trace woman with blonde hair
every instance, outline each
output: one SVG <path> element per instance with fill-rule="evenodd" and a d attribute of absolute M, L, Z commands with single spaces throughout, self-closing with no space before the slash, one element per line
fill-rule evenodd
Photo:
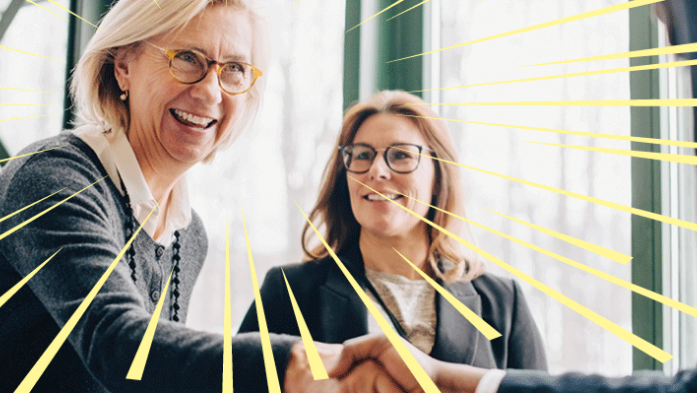
<path fill-rule="evenodd" d="M 211 159 L 220 149 L 230 144 L 250 123 L 260 103 L 266 52 L 261 21 L 247 0 L 119 0 L 106 15 L 85 50 L 72 79 L 72 92 L 77 106 L 78 127 L 31 145 L 19 154 L 45 151 L 13 160 L 0 172 L 0 294 L 4 294 L 27 276 L 29 282 L 0 308 L 0 390 L 33 387 L 36 392 L 185 392 L 222 391 L 224 336 L 192 330 L 184 326 L 193 287 L 207 255 L 207 238 L 201 219 L 190 207 L 185 173 L 195 164 Z M 268 390 L 259 334 L 235 336 L 230 342 L 235 392 L 258 392 Z M 296 391 L 313 390 L 298 337 L 271 335 L 271 339 L 280 385 Z M 142 377 L 126 378 L 156 308 L 162 306 Z M 375 368 L 362 374 L 374 377 L 326 381 L 324 391 L 345 391 L 367 380 L 388 388 L 395 385 Z M 37 365 L 47 347 L 57 343 L 61 348 L 36 381 Z M 342 349 L 323 345 L 323 354 L 329 357 Z M 63 343 L 62 329 L 69 329 L 68 343 Z M 50 206 L 50 211 L 35 215 Z"/>
<path fill-rule="evenodd" d="M 429 205 L 463 216 L 464 196 L 457 169 L 434 158 L 457 162 L 457 154 L 447 128 L 416 96 L 400 91 L 383 91 L 347 110 L 335 149 L 325 170 L 319 198 L 309 217 L 324 233 L 324 238 L 395 330 L 422 351 L 440 360 L 489 368 L 513 368 L 546 369 L 546 359 L 541 338 L 520 288 L 514 281 L 484 273 L 482 263 L 461 251 L 458 243 L 403 209 L 404 207 L 454 233 L 460 232 L 459 221 Z M 261 290 L 269 332 L 299 334 L 285 287 L 283 270 L 314 340 L 332 343 L 339 343 L 380 329 L 323 245 L 310 246 L 314 233 L 307 224 L 303 233 L 303 247 L 310 262 L 271 269 L 267 275 Z M 395 250 L 403 255 L 425 273 L 444 284 L 448 291 L 503 335 L 490 342 L 410 266 Z M 257 331 L 256 313 L 250 308 L 239 332 Z"/>

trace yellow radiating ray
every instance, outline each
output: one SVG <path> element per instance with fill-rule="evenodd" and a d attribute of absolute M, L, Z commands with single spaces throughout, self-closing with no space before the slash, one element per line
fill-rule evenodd
<path fill-rule="evenodd" d="M 491 36 L 430 51 L 390 61 L 387 63 L 404 60 L 429 54 L 464 46 L 487 41 L 495 39 L 527 32 L 543 28 L 562 24 L 611 13 L 663 1 L 664 0 L 634 0 L 634 1 L 622 3 L 612 6 L 552 21 Z"/>
<path fill-rule="evenodd" d="M 328 379 L 328 375 L 325 369 L 313 339 L 300 310 L 291 288 L 285 275 L 285 273 L 282 269 L 282 271 L 289 295 L 304 345 L 314 380 L 321 380 Z"/>
<path fill-rule="evenodd" d="M 15 393 L 29 393 L 35 385 L 43 373 L 55 356 L 91 303 L 134 240 L 144 225 L 150 217 L 158 205 L 156 204 L 148 215 L 131 237 L 111 264 L 72 315 L 49 346 L 44 352 L 40 358 L 25 377 L 15 391 Z"/>
<path fill-rule="evenodd" d="M 693 165 L 697 165 L 697 157 L 685 155 L 675 154 L 661 153 L 627 150 L 617 149 L 601 148 L 581 146 L 548 143 L 525 141 L 521 142 L 543 145 L 589 151 L 614 154 L 619 155 L 655 160 L 681 163 Z"/>
<path fill-rule="evenodd" d="M 157 2 L 156 0 L 153 0 L 158 7 L 160 10 L 161 8 Z M 226 0 L 226 4 L 227 6 L 227 2 Z"/>
<path fill-rule="evenodd" d="M 563 74 L 557 75 L 529 78 L 502 81 L 482 83 L 430 89 L 410 91 L 410 93 L 444 90 L 461 88 L 487 86 L 494 85 L 515 83 L 557 79 L 583 76 L 587 76 L 626 72 L 678 67 L 697 65 L 697 60 L 689 60 L 687 61 L 683 61 L 655 64 L 618 68 L 585 72 Z"/>
<path fill-rule="evenodd" d="M 264 360 L 267 379 L 268 389 L 270 393 L 281 393 L 280 384 L 277 373 L 274 359 L 267 325 L 264 312 L 256 273 L 253 260 L 244 214 L 241 208 L 247 248 L 250 266 L 252 282 L 254 291 L 256 308 Z"/>
<path fill-rule="evenodd" d="M 296 4 L 298 4 L 300 0 L 297 0 L 293 7 L 294 8 L 296 8 L 294 7 L 298 5 Z"/>
<path fill-rule="evenodd" d="M 40 8 L 57 16 L 65 20 L 67 20 L 68 19 L 64 17 L 42 6 L 38 4 L 31 0 L 25 0 L 28 2 Z"/>
<path fill-rule="evenodd" d="M 55 104 L 43 104 L 23 103 L 0 103 L 0 106 L 55 106 Z"/>
<path fill-rule="evenodd" d="M 568 63 L 583 62 L 600 60 L 604 60 L 650 56 L 664 55 L 669 54 L 688 53 L 697 51 L 697 43 L 691 43 L 679 45 L 633 51 L 607 55 L 596 56 L 560 61 L 523 66 L 521 67 L 529 67 L 547 65 L 563 64 Z"/>
<path fill-rule="evenodd" d="M 432 286 L 455 308 L 488 339 L 491 340 L 502 336 L 499 332 L 492 327 L 478 315 L 472 311 L 430 277 L 422 271 L 397 250 L 392 248 L 396 252 L 420 275 Z"/>
<path fill-rule="evenodd" d="M 51 94 L 58 94 L 55 92 L 43 91 L 27 89 L 16 88 L 6 87 L 0 87 L 0 89 L 7 90 L 19 91 L 30 92 L 38 93 Z"/>
<path fill-rule="evenodd" d="M 488 231 L 512 241 L 539 252 L 600 278 L 618 285 L 656 301 L 667 305 L 690 315 L 697 317 L 697 308 L 687 305 L 675 300 L 613 276 L 570 259 L 537 246 L 531 244 L 468 219 L 414 198 L 397 192 L 402 195 L 417 202 L 431 207 L 439 211 Z"/>
<path fill-rule="evenodd" d="M 25 277 L 11 288 L 4 294 L 0 298 L 0 308 L 20 289 L 37 273 L 57 254 L 63 249 L 61 248 L 52 255 Z"/>
<path fill-rule="evenodd" d="M 6 237 L 37 219 L 43 215 L 49 212 L 63 203 L 87 189 L 106 178 L 106 176 L 97 181 L 82 189 L 54 205 L 35 215 L 29 219 L 6 231 L 0 235 L 0 241 Z"/>
<path fill-rule="evenodd" d="M 45 152 L 52 150 L 61 148 L 66 146 L 68 145 L 62 145 L 64 146 L 60 146 L 53 148 L 43 150 L 30 153 L 28 153 L 12 157 L 7 158 L 0 160 L 0 162 L 3 162 L 11 160 L 28 156 Z"/>
<path fill-rule="evenodd" d="M 450 237 L 514 275 L 520 279 L 526 282 L 602 327 L 612 333 L 631 344 L 643 352 L 663 363 L 673 358 L 673 356 L 596 313 L 540 282 L 500 260 L 492 255 L 470 243 L 442 227 L 408 209 L 397 202 L 386 197 L 375 190 L 352 177 L 349 178 L 353 180 L 393 203 L 397 206 L 406 211 Z"/>
<path fill-rule="evenodd" d="M 39 57 L 57 61 L 61 62 L 66 63 L 66 61 L 58 59 L 48 57 L 32 53 L 20 50 L 14 49 L 9 47 L 3 46 L 0 45 L 0 49 L 4 49 L 14 51 L 20 53 L 26 54 Z"/>
<path fill-rule="evenodd" d="M 361 22 L 355 26 L 346 31 L 346 33 L 347 33 L 358 27 L 364 23 L 372 19 L 405 0 L 397 0 L 397 1 L 380 11 L 374 15 Z"/>
<path fill-rule="evenodd" d="M 92 26 L 98 29 L 99 29 L 98 26 L 90 22 L 77 14 L 66 8 L 61 5 L 55 1 L 53 0 L 48 0 L 48 1 L 62 9 L 68 12 L 74 16 L 78 18 Z"/>
<path fill-rule="evenodd" d="M 164 289 L 145 332 L 142 340 L 138 348 L 135 356 L 127 374 L 126 379 L 141 381 L 142 377 L 157 326 L 166 296 L 173 271 L 173 268 L 165 284 Z"/>
<path fill-rule="evenodd" d="M 0 121 L 7 121 L 18 120 L 34 118 L 45 117 L 51 116 L 55 116 L 58 114 L 49 114 L 45 115 L 40 115 L 34 116 L 22 117 L 14 118 L 0 119 Z"/>
<path fill-rule="evenodd" d="M 430 393 L 441 392 L 425 371 L 417 361 L 396 332 L 390 327 L 390 323 L 384 318 L 362 288 L 337 256 L 329 245 L 311 221 L 297 203 L 294 201 L 307 221 L 349 282 L 366 307 L 378 324 L 391 343 L 423 389 L 425 393 Z"/>
<path fill-rule="evenodd" d="M 226 213 L 226 247 L 225 251 L 226 255 L 225 264 L 225 288 L 224 321 L 223 376 L 222 374 L 223 382 L 223 393 L 233 393 L 233 368 L 232 345 L 232 327 L 231 304 L 230 260 L 229 221 L 229 210 Z"/>
<path fill-rule="evenodd" d="M 408 9 L 394 16 L 387 19 L 387 21 L 391 20 L 405 13 L 430 1 L 431 0 L 425 0 L 420 3 L 411 7 Z"/>
<path fill-rule="evenodd" d="M 590 243 L 586 241 L 569 236 L 519 219 L 485 208 L 483 209 L 509 219 L 557 238 L 587 250 L 605 257 L 621 264 L 627 264 L 633 257 L 607 248 Z"/>
<path fill-rule="evenodd" d="M 407 103 L 407 105 L 455 106 L 622 106 L 645 107 L 667 106 L 686 107 L 692 107 L 697 106 L 697 99 L 630 99 L 628 100 L 579 100 L 557 101 L 531 101 L 509 102 L 471 102 L 449 103 Z"/>
<path fill-rule="evenodd" d="M 636 215 L 695 231 L 697 231 L 697 224 L 690 222 L 635 208 L 630 207 L 596 198 L 556 188 L 525 180 L 470 166 L 455 162 L 427 155 L 426 157 L 436 160 L 495 176 L 525 184 L 579 199 Z"/>
<path fill-rule="evenodd" d="M 411 117 L 437 120 L 457 122 L 471 124 L 483 125 L 510 128 L 556 133 L 560 134 L 575 135 L 593 137 L 643 143 L 667 145 L 683 147 L 697 149 L 697 143 L 691 142 L 674 141 L 662 139 L 626 136 L 587 132 L 562 130 L 556 129 L 535 127 L 515 125 L 492 123 L 443 118 L 407 115 L 403 115 Z"/>
<path fill-rule="evenodd" d="M 68 187 L 64 187 L 64 188 L 53 193 L 43 198 L 24 207 L 20 209 L 1 218 L 0 221 L 1 222 L 33 206 L 66 189 Z"/>

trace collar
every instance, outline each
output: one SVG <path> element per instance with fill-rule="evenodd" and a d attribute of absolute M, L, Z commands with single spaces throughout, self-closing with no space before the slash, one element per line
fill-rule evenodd
<path fill-rule="evenodd" d="M 128 191 L 135 218 L 139 222 L 143 222 L 154 206 L 156 210 L 142 229 L 153 238 L 160 215 L 165 214 L 165 228 L 161 235 L 155 240 L 159 243 L 168 244 L 174 240 L 174 231 L 188 226 L 191 220 L 191 210 L 187 182 L 185 176 L 181 177 L 174 186 L 170 195 L 169 208 L 165 212 L 158 206 L 145 180 L 134 152 L 124 131 L 113 131 L 106 134 L 101 127 L 88 125 L 72 130 L 73 134 L 85 142 L 97 155 L 112 181 L 123 196 L 125 191 L 121 188 L 121 179 Z"/>

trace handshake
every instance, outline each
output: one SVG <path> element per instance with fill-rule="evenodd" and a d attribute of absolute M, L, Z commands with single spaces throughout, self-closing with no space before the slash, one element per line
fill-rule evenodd
<path fill-rule="evenodd" d="M 419 393 L 424 391 L 385 335 L 366 335 L 338 344 L 315 343 L 320 356 L 329 376 L 327 380 L 314 380 L 310 368 L 304 345 L 301 341 L 293 347 L 285 375 L 284 392 L 292 393 L 320 392 L 325 393 L 377 393 L 398 392 Z M 448 363 L 431 358 L 403 340 L 406 346 L 442 393 L 455 392 L 474 392 L 479 381 L 486 370 L 465 365 Z"/>

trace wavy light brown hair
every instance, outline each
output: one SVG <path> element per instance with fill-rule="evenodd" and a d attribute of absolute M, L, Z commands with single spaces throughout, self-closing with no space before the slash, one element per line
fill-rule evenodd
<path fill-rule="evenodd" d="M 383 113 L 407 116 L 417 127 L 426 141 L 433 156 L 452 161 L 458 160 L 453 141 L 447 128 L 443 122 L 435 119 L 436 115 L 426 105 L 415 105 L 423 102 L 420 98 L 402 91 L 384 91 L 354 105 L 345 112 L 341 131 L 331 157 L 324 172 L 319 197 L 309 217 L 312 222 L 325 232 L 323 236 L 336 253 L 340 253 L 348 247 L 357 247 L 361 227 L 353 215 L 348 188 L 347 174 L 338 147 L 352 143 L 358 130 L 369 117 Z M 447 282 L 462 280 L 470 280 L 482 274 L 484 270 L 483 264 L 475 257 L 466 256 L 459 243 L 429 225 L 427 231 L 430 242 L 428 259 L 436 275 Z M 455 166 L 434 159 L 435 174 L 436 178 L 431 205 L 464 217 L 464 195 L 458 170 Z M 302 245 L 307 259 L 316 259 L 325 257 L 329 254 L 322 244 L 315 247 L 309 246 L 314 234 L 308 222 L 302 231 Z M 461 221 L 435 209 L 431 208 L 425 217 L 446 229 L 457 234 L 463 225 Z M 444 271 L 437 265 L 442 259 L 453 263 L 453 267 Z"/>

